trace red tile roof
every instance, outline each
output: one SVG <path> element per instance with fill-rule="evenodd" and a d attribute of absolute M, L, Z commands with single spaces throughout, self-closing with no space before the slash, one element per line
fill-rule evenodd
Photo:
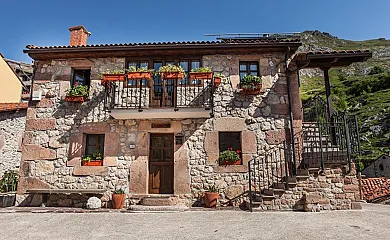
<path fill-rule="evenodd" d="M 363 197 L 365 200 L 370 202 L 378 198 L 384 197 L 390 195 L 390 179 L 382 178 L 368 178 L 366 179 L 362 179 L 362 187 Z"/>
<path fill-rule="evenodd" d="M 113 47 L 134 46 L 132 47 L 141 46 L 175 46 L 198 45 L 213 45 L 236 44 L 258 44 L 265 43 L 263 44 L 272 43 L 300 43 L 300 38 L 254 38 L 252 39 L 224 39 L 220 41 L 192 41 L 170 42 L 160 42 L 138 43 L 129 43 L 107 44 L 95 44 L 91 45 L 71 46 L 67 45 L 57 46 L 41 46 L 27 45 L 26 48 L 29 49 L 61 49 L 91 47 Z"/>
<path fill-rule="evenodd" d="M 26 109 L 28 108 L 28 104 L 27 102 L 23 102 L 21 103 L 0 103 L 0 112 L 13 111 L 17 110 Z"/>

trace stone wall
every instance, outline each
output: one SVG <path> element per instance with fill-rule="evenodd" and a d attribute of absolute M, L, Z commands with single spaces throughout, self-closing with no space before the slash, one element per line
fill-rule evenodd
<path fill-rule="evenodd" d="M 2 176 L 6 170 L 18 170 L 20 164 L 21 156 L 21 144 L 22 140 L 23 132 L 25 128 L 26 118 L 26 110 L 18 110 L 20 111 L 1 112 L 0 115 L 0 172 L 0 176 Z"/>

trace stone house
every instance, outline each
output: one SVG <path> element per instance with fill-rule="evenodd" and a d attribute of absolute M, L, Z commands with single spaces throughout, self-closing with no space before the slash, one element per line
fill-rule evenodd
<path fill-rule="evenodd" d="M 389 155 L 383 154 L 378 159 L 373 162 L 368 166 L 364 169 L 363 168 L 362 173 L 365 177 L 370 178 L 374 178 L 381 177 L 390 178 L 390 157 Z"/>
<path fill-rule="evenodd" d="M 197 205 L 208 188 L 215 185 L 220 189 L 220 205 L 241 205 L 250 200 L 251 205 L 262 209 L 350 209 L 357 206 L 355 195 L 358 191 L 353 162 L 322 162 L 321 167 L 315 152 L 311 152 L 311 162 L 304 162 L 302 138 L 296 139 L 290 136 L 301 135 L 304 128 L 302 106 L 299 87 L 299 70 L 308 67 L 338 67 L 347 65 L 354 61 L 365 61 L 371 53 L 361 51 L 294 54 L 302 44 L 296 37 L 228 38 L 212 41 L 119 44 L 86 45 L 90 33 L 82 26 L 70 28 L 71 36 L 70 45 L 42 47 L 30 45 L 23 51 L 35 60 L 35 73 L 33 81 L 33 91 L 39 91 L 43 98 L 39 101 L 32 101 L 27 111 L 27 119 L 18 189 L 18 204 L 32 205 L 28 199 L 30 189 L 107 189 L 101 200 L 108 202 L 113 191 L 120 187 L 126 190 L 128 204 L 146 204 Z M 227 78 L 218 86 L 213 86 L 213 79 L 198 81 L 183 79 L 168 80 L 156 77 L 148 81 L 118 81 L 102 83 L 99 74 L 108 69 L 121 69 L 133 66 L 155 69 L 168 64 L 179 64 L 188 72 L 201 66 L 211 68 L 214 73 L 223 73 Z M 257 95 L 244 95 L 239 81 L 247 74 L 262 76 L 262 92 Z M 88 102 L 78 103 L 64 101 L 67 90 L 76 83 L 89 86 Z M 234 165 L 223 165 L 218 161 L 220 152 L 230 147 L 240 151 L 240 161 Z M 83 166 L 81 157 L 98 149 L 104 157 L 102 166 Z M 75 204 L 72 200 L 64 201 L 57 196 L 49 196 L 50 205 Z M 289 146 L 289 151 L 280 148 L 283 144 Z"/>

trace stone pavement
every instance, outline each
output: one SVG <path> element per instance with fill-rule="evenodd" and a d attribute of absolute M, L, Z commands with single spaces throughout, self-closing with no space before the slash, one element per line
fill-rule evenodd
<path fill-rule="evenodd" d="M 0 214 L 0 239 L 133 239 L 263 239 L 346 239 L 377 239 L 390 239 L 390 229 L 388 225 L 390 221 L 390 206 L 382 205 L 364 204 L 362 211 L 323 211 L 319 213 L 289 212 L 260 212 L 252 213 L 241 211 L 192 211 L 165 213 L 140 213 L 108 212 L 86 213 L 4 213 Z"/>

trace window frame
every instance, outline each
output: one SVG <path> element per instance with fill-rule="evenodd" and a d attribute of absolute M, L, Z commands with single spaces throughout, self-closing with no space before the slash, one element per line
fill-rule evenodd
<path fill-rule="evenodd" d="M 128 80 L 126 85 L 123 86 L 126 88 L 139 88 L 140 86 L 140 82 L 142 82 L 142 86 L 145 87 L 149 87 L 148 81 L 144 82 L 146 80 L 134 79 L 132 80 Z M 136 63 L 136 67 L 140 69 L 141 63 L 147 63 L 147 68 L 150 69 L 150 61 L 147 59 L 141 59 L 139 60 L 128 60 L 126 61 L 126 65 L 125 69 L 129 69 L 130 68 L 129 64 L 132 63 Z M 129 81 L 135 81 L 135 85 L 129 85 Z"/>
<path fill-rule="evenodd" d="M 233 148 L 233 150 L 240 150 L 239 156 L 240 154 L 241 163 L 238 165 L 236 166 L 240 166 L 243 165 L 242 145 L 242 132 L 240 131 L 219 131 L 218 134 L 218 148 L 219 152 L 221 152 L 227 150 L 230 146 L 226 148 L 227 149 L 221 149 L 221 144 L 226 144 L 224 143 L 220 143 L 222 142 L 221 139 L 222 139 L 221 134 L 238 134 L 239 139 L 239 143 L 240 149 L 235 149 Z M 225 138 L 229 140 L 234 139 L 232 136 Z M 225 166 L 221 164 L 220 163 L 219 158 L 218 160 L 218 165 L 221 166 Z M 234 145 L 232 144 L 227 144 L 229 145 Z M 234 146 L 231 146 L 232 147 Z"/>
<path fill-rule="evenodd" d="M 81 86 L 88 86 L 89 89 L 91 82 L 91 69 L 72 68 L 71 85 L 72 87 L 75 86 L 76 80 L 75 82 L 76 72 L 78 72 L 83 71 L 84 76 L 83 83 L 85 83 Z M 85 75 L 86 71 L 89 74 Z M 87 78 L 84 77 L 87 76 Z"/>
<path fill-rule="evenodd" d="M 104 155 L 105 139 L 105 134 L 85 134 L 85 145 L 84 154 L 85 156 L 94 154 L 92 153 L 88 153 L 88 148 L 94 145 L 90 145 L 89 142 L 92 140 L 89 138 L 93 137 L 96 137 L 96 147 L 95 151 L 99 150 L 99 151 L 102 155 L 104 159 Z M 101 153 L 100 151 L 100 147 L 102 148 L 102 152 Z"/>
<path fill-rule="evenodd" d="M 241 75 L 241 73 L 246 73 L 247 75 L 251 75 L 251 72 L 254 72 L 250 70 L 250 66 L 252 65 L 256 65 L 257 71 L 256 69 L 257 74 L 254 76 L 261 76 L 260 73 L 259 66 L 259 62 L 257 61 L 239 61 L 239 72 L 240 84 L 242 80 Z M 246 70 L 241 70 L 241 65 L 246 65 Z"/>

